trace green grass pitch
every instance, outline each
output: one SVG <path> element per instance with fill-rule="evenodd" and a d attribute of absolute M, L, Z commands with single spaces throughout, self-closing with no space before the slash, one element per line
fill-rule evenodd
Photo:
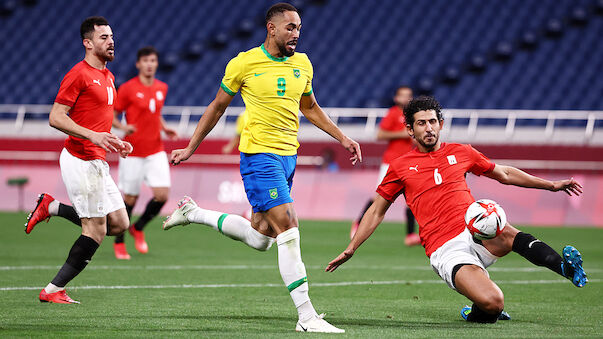
<path fill-rule="evenodd" d="M 56 217 L 38 227 L 28 236 L 22 230 L 26 214 L 2 213 L 0 217 L 0 336 L 55 337 L 172 337 L 249 338 L 319 336 L 294 332 L 297 315 L 277 268 L 276 245 L 266 253 L 255 251 L 204 226 L 193 225 L 164 232 L 160 228 L 160 220 L 156 219 L 146 228 L 150 254 L 142 255 L 134 251 L 132 237 L 125 238 L 133 260 L 120 262 L 113 258 L 111 238 L 107 238 L 86 270 L 67 286 L 70 297 L 82 301 L 80 305 L 41 304 L 37 299 L 39 290 L 52 279 L 79 233 L 78 228 Z M 523 228 L 559 250 L 566 244 L 574 244 L 583 255 L 590 283 L 580 289 L 548 270 L 537 268 L 513 252 L 491 267 L 490 274 L 505 293 L 505 310 L 511 314 L 513 320 L 489 325 L 471 324 L 462 320 L 458 311 L 468 300 L 445 286 L 431 269 L 421 247 L 406 248 L 403 244 L 403 226 L 398 224 L 383 224 L 347 264 L 334 273 L 324 273 L 324 266 L 348 244 L 349 222 L 301 221 L 302 255 L 307 268 L 311 300 L 319 313 L 326 312 L 328 321 L 346 330 L 344 337 L 366 338 L 505 337 L 539 338 L 598 337 L 603 336 L 603 261 L 602 230 L 581 228 Z"/>

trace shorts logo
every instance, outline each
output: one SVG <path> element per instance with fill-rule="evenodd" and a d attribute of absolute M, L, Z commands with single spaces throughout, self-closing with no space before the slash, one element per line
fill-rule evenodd
<path fill-rule="evenodd" d="M 295 77 L 295 78 L 299 78 L 301 74 L 299 69 L 293 69 L 293 73 Z"/>
<path fill-rule="evenodd" d="M 272 188 L 274 189 L 269 189 L 269 194 L 271 199 L 277 199 L 278 197 L 278 193 L 277 188 Z"/>

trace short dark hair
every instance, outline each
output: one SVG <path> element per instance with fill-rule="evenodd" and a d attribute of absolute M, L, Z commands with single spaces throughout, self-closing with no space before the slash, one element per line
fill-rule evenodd
<path fill-rule="evenodd" d="M 91 35 L 94 31 L 95 30 L 95 26 L 100 26 L 109 25 L 108 21 L 105 18 L 101 16 L 93 16 L 85 19 L 82 23 L 80 29 L 80 33 L 82 40 L 85 39 L 91 39 L 93 35 Z"/>
<path fill-rule="evenodd" d="M 403 85 L 398 86 L 395 91 L 394 94 L 395 95 L 397 95 L 398 92 L 403 89 L 409 89 L 412 93 L 413 91 L 412 87 L 411 87 L 408 85 L 403 84 Z"/>
<path fill-rule="evenodd" d="M 404 111 L 405 119 L 406 123 L 412 127 L 415 121 L 414 114 L 420 111 L 433 110 L 436 112 L 436 116 L 439 121 L 443 119 L 441 112 L 442 108 L 439 102 L 434 98 L 430 96 L 420 96 L 414 99 L 409 102 Z"/>
<path fill-rule="evenodd" d="M 137 61 L 139 61 L 141 57 L 152 55 L 156 55 L 158 58 L 159 54 L 158 51 L 152 46 L 147 46 L 140 48 L 137 52 Z"/>
<path fill-rule="evenodd" d="M 268 9 L 268 10 L 266 14 L 266 23 L 267 23 L 277 14 L 281 14 L 286 11 L 293 11 L 299 13 L 296 7 L 288 3 L 278 3 L 273 5 Z"/>

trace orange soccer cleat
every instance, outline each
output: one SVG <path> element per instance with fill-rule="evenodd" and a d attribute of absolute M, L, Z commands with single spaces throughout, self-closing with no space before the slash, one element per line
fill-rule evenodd
<path fill-rule="evenodd" d="M 48 207 L 51 202 L 55 200 L 49 193 L 43 193 L 38 196 L 38 199 L 36 205 L 32 212 L 28 215 L 26 224 L 25 225 L 25 230 L 26 234 L 29 234 L 37 224 L 43 221 L 48 221 L 51 216 L 48 211 Z"/>
<path fill-rule="evenodd" d="M 121 260 L 128 260 L 131 258 L 126 249 L 125 244 L 126 243 L 115 243 L 113 244 L 114 250 L 114 252 L 116 259 Z"/>
<path fill-rule="evenodd" d="M 63 304 L 80 304 L 80 302 L 72 299 L 66 294 L 65 290 L 63 290 L 53 293 L 47 293 L 44 288 L 40 293 L 39 298 L 40 302 L 60 303 Z"/>
<path fill-rule="evenodd" d="M 148 245 L 145 239 L 144 231 L 140 230 L 136 230 L 134 226 L 132 225 L 128 228 L 129 232 L 133 237 L 135 241 L 135 247 L 137 251 L 145 255 L 148 251 Z"/>

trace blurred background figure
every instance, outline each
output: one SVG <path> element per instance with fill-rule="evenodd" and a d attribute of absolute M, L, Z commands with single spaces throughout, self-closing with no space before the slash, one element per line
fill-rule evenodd
<path fill-rule="evenodd" d="M 381 121 L 377 133 L 377 140 L 388 142 L 387 148 L 383 155 L 378 177 L 377 184 L 378 186 L 385 176 L 389 167 L 390 162 L 413 149 L 413 141 L 407 131 L 404 116 L 404 107 L 413 99 L 413 91 L 411 87 L 403 84 L 396 89 L 393 99 L 394 105 L 388 111 L 385 117 Z M 416 232 L 415 217 L 410 209 L 407 205 L 405 209 L 407 224 L 407 234 L 404 242 L 406 246 L 420 245 L 420 237 Z M 366 203 L 359 217 L 353 221 L 350 232 L 350 240 L 355 234 L 361 219 L 373 202 L 374 198 L 370 198 Z"/>

